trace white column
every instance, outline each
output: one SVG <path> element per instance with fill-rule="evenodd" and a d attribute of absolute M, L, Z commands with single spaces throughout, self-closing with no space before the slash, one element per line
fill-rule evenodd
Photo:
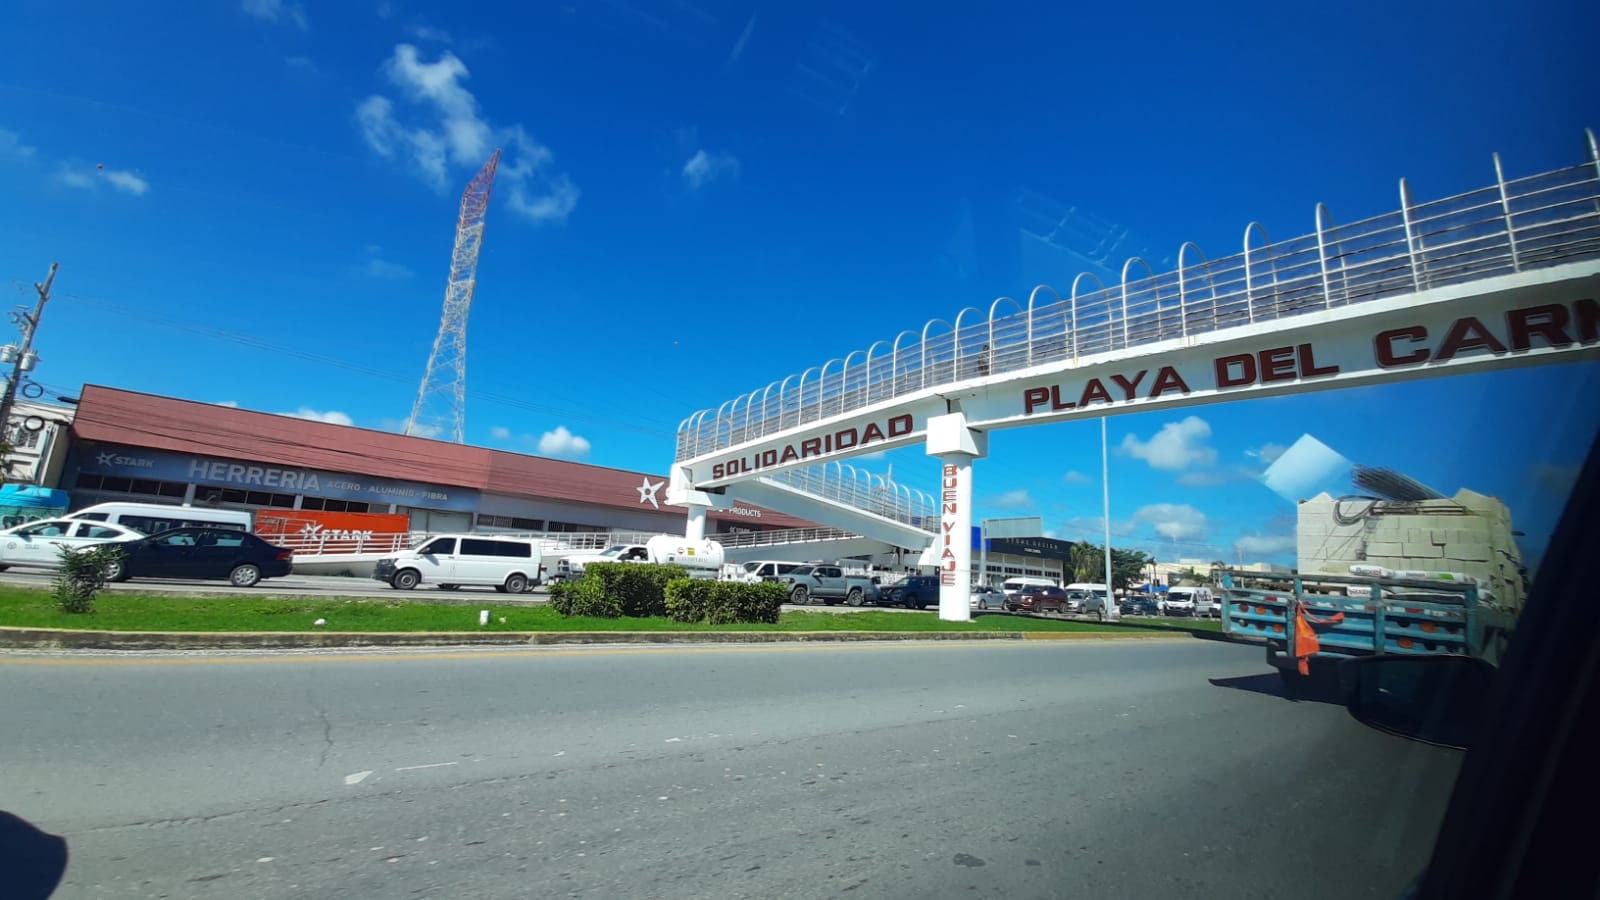
<path fill-rule="evenodd" d="M 705 539 L 707 516 L 709 507 L 698 504 L 689 504 L 685 535 L 686 542 L 697 542 Z"/>
<path fill-rule="evenodd" d="M 972 522 L 971 496 L 972 492 L 971 476 L 973 456 L 965 453 L 948 453 L 939 456 L 941 464 L 941 530 L 938 540 L 938 564 L 940 579 L 939 618 L 946 621 L 969 621 L 972 574 L 971 534 Z"/>
<path fill-rule="evenodd" d="M 941 486 L 940 490 L 941 526 L 933 548 L 933 557 L 941 578 L 939 616 L 945 621 L 971 621 L 970 602 L 972 582 L 972 460 L 987 455 L 987 434 L 967 427 L 965 415 L 957 410 L 944 415 L 929 417 L 927 429 L 926 452 L 941 462 Z"/>

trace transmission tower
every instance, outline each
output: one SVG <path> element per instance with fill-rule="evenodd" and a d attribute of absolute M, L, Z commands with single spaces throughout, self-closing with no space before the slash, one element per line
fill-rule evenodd
<path fill-rule="evenodd" d="M 463 196 L 439 330 L 411 413 L 404 430 L 407 435 L 446 437 L 456 443 L 464 443 L 464 403 L 466 372 L 466 326 L 475 288 L 475 273 L 483 237 L 487 207 L 500 153 L 498 148 L 468 185 Z"/>

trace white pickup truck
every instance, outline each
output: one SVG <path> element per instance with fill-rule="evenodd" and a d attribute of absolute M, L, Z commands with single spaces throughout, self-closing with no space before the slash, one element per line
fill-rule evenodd
<path fill-rule="evenodd" d="M 869 575 L 848 573 L 838 565 L 802 565 L 782 577 L 781 581 L 789 591 L 789 603 L 804 605 L 816 599 L 830 606 L 842 602 L 854 607 L 877 602 L 877 585 Z"/>

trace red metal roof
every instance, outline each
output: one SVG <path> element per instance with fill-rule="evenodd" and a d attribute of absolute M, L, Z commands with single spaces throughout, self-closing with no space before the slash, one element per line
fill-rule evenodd
<path fill-rule="evenodd" d="M 86 384 L 81 393 L 72 428 L 79 439 L 283 466 L 290 466 L 475 489 L 501 494 L 636 509 L 649 503 L 641 497 L 640 488 L 661 483 L 654 493 L 662 509 L 687 514 L 685 509 L 664 503 L 667 477 L 328 423 Z M 763 508 L 758 519 L 714 510 L 710 517 L 769 527 L 806 527 L 815 524 Z"/>

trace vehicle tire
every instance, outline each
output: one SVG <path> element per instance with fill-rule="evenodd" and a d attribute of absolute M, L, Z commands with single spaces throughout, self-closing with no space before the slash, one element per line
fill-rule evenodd
<path fill-rule="evenodd" d="M 1285 697 L 1295 698 L 1304 696 L 1307 692 L 1310 679 L 1293 669 L 1279 667 L 1277 670 Z"/>
<path fill-rule="evenodd" d="M 415 588 L 421 580 L 418 572 L 412 569 L 402 569 L 393 575 L 390 583 L 393 588 L 403 590 L 410 590 Z"/>
<path fill-rule="evenodd" d="M 986 600 L 980 599 L 977 605 L 977 609 L 980 611 L 987 611 L 988 607 Z"/>
<path fill-rule="evenodd" d="M 4 572 L 11 567 L 7 565 L 0 565 L 0 572 Z"/>
<path fill-rule="evenodd" d="M 909 610 L 916 609 L 920 609 L 918 598 L 913 594 L 908 594 L 903 600 L 903 607 Z"/>
<path fill-rule="evenodd" d="M 124 560 L 119 559 L 111 562 L 107 565 L 105 572 L 107 582 L 120 582 L 127 579 L 126 564 Z M 0 571 L 7 567 L 0 566 Z"/>
<path fill-rule="evenodd" d="M 460 584 L 448 583 L 450 584 L 440 584 L 438 589 L 446 591 L 452 591 L 460 589 Z"/>
<path fill-rule="evenodd" d="M 859 607 L 863 605 L 864 597 L 863 591 L 859 588 L 853 588 L 846 594 L 846 604 L 852 607 Z"/>
<path fill-rule="evenodd" d="M 796 605 L 807 605 L 810 601 L 809 589 L 802 585 L 795 588 L 790 592 L 789 603 Z"/>
<path fill-rule="evenodd" d="M 247 588 L 256 586 L 261 580 L 260 568 L 255 565 L 246 563 L 235 567 L 230 574 L 229 580 L 234 586 Z"/>
<path fill-rule="evenodd" d="M 519 573 L 514 573 L 507 578 L 503 586 L 506 592 L 514 594 L 519 594 L 525 592 L 527 588 L 527 580 L 526 576 Z"/>
<path fill-rule="evenodd" d="M 1090 615 L 1095 622 L 1105 622 L 1105 614 L 1103 610 L 1096 610 Z"/>

